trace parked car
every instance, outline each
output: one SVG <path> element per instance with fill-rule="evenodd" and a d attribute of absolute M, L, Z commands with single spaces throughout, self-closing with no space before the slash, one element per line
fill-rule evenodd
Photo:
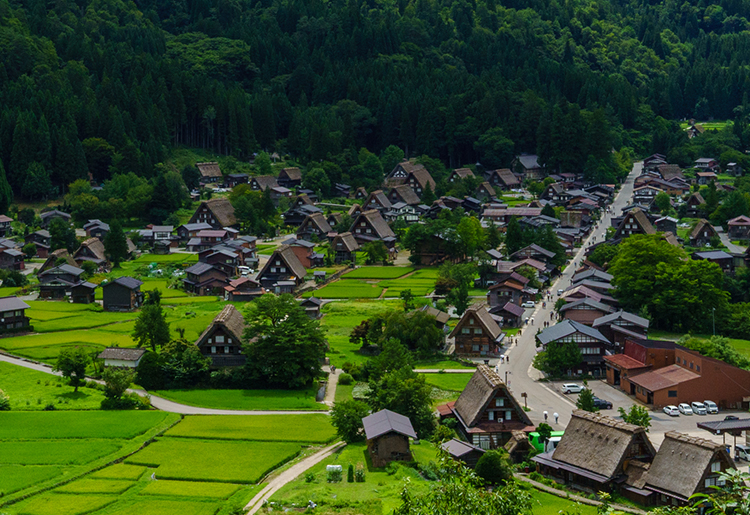
<path fill-rule="evenodd" d="M 691 408 L 694 413 L 698 415 L 706 415 L 707 411 L 703 403 L 699 402 L 692 402 L 691 404 Z"/>
<path fill-rule="evenodd" d="M 557 295 L 562 295 L 564 291 L 563 289 L 558 289 L 557 293 L 559 294 Z"/>
<path fill-rule="evenodd" d="M 594 406 L 598 409 L 612 409 L 613 406 L 611 402 L 594 396 Z"/>
<path fill-rule="evenodd" d="M 739 420 L 739 417 L 734 415 L 727 415 L 726 417 L 725 415 L 724 421 L 734 421 Z"/>
<path fill-rule="evenodd" d="M 693 413 L 692 408 L 686 403 L 679 403 L 678 408 L 680 413 L 686 415 L 692 415 Z"/>
<path fill-rule="evenodd" d="M 717 404 L 712 401 L 708 400 L 704 400 L 703 403 L 705 407 L 708 414 L 717 414 L 719 411 Z"/>
<path fill-rule="evenodd" d="M 735 445 L 735 457 L 740 460 L 750 461 L 750 445 Z"/>
<path fill-rule="evenodd" d="M 525 308 L 531 308 L 535 307 L 535 303 L 532 301 L 527 301 L 521 304 L 521 306 Z"/>
<path fill-rule="evenodd" d="M 677 406 L 672 405 L 668 405 L 663 408 L 663 412 L 666 414 L 670 416 L 678 416 L 680 415 L 680 411 Z"/>
<path fill-rule="evenodd" d="M 567 383 L 562 385 L 562 393 L 566 394 L 575 393 L 579 393 L 585 389 L 582 385 L 577 384 L 573 383 Z"/>

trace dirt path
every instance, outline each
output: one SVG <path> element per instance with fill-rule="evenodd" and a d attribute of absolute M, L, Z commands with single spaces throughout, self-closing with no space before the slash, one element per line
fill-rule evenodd
<path fill-rule="evenodd" d="M 324 371 L 328 371 L 329 373 L 328 381 L 326 391 L 326 395 L 323 403 L 332 408 L 335 401 L 335 396 L 339 377 L 342 371 L 339 367 L 334 373 L 330 373 L 330 369 L 326 370 L 327 367 L 323 367 Z"/>
<path fill-rule="evenodd" d="M 272 495 L 285 485 L 295 479 L 310 468 L 329 456 L 339 448 L 345 445 L 342 441 L 327 447 L 294 465 L 277 476 L 273 479 L 245 506 L 245 510 L 249 510 L 246 515 L 252 515 L 262 508 L 264 502 L 269 499 Z"/>

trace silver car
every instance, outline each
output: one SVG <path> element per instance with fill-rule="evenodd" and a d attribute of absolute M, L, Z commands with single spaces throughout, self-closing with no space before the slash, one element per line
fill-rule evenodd
<path fill-rule="evenodd" d="M 719 410 L 717 404 L 712 401 L 708 400 L 704 400 L 703 403 L 705 407 L 708 414 L 718 414 Z"/>
<path fill-rule="evenodd" d="M 684 415 L 693 415 L 693 412 L 691 406 L 686 403 L 679 403 L 678 408 L 679 412 Z"/>
<path fill-rule="evenodd" d="M 707 413 L 706 407 L 705 407 L 703 403 L 699 402 L 696 401 L 691 403 L 692 412 L 698 415 L 706 415 Z"/>
<path fill-rule="evenodd" d="M 565 383 L 567 384 L 563 384 L 561 389 L 562 393 L 566 394 L 575 393 L 579 393 L 585 389 L 583 386 L 575 383 Z"/>

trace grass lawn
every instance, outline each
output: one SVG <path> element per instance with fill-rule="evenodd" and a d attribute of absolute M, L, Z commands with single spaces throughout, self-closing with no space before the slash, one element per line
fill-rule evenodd
<path fill-rule="evenodd" d="M 73 412 L 12 412 L 0 412 L 0 440 L 17 439 L 38 439 L 119 438 L 129 439 L 144 433 L 152 427 L 164 421 L 170 414 L 157 411 L 114 412 L 110 411 Z"/>
<path fill-rule="evenodd" d="M 750 340 L 742 339 L 728 338 L 730 345 L 736 349 L 741 354 L 746 357 L 750 358 Z M 664 331 L 654 330 L 649 332 L 649 339 L 671 340 L 675 341 L 684 336 L 682 333 L 672 333 Z M 696 334 L 695 337 L 703 339 L 708 339 L 712 336 L 707 334 L 706 335 Z"/>
<path fill-rule="evenodd" d="M 372 284 L 368 283 L 363 280 L 349 279 L 342 279 L 327 285 L 320 289 L 305 293 L 302 297 L 308 297 L 313 296 L 325 299 L 354 299 L 377 298 L 381 295 L 383 288 L 377 283 Z"/>
<path fill-rule="evenodd" d="M 549 493 L 538 490 L 532 488 L 529 492 L 532 498 L 532 511 L 534 515 L 557 515 L 562 512 L 569 513 L 575 513 L 579 515 L 594 515 L 598 512 L 594 506 L 577 503 L 570 500 L 553 495 Z"/>
<path fill-rule="evenodd" d="M 419 361 L 414 364 L 414 369 L 435 369 L 439 370 L 444 369 L 459 369 L 476 370 L 476 366 L 467 365 L 457 361 L 445 359 L 437 359 L 433 360 L 429 360 Z"/>
<path fill-rule="evenodd" d="M 340 367 L 345 362 L 359 363 L 363 362 L 368 358 L 358 353 L 360 346 L 349 342 L 349 336 L 353 327 L 357 326 L 364 320 L 389 309 L 398 309 L 402 306 L 400 301 L 368 301 L 348 300 L 350 301 L 331 302 L 324 305 L 321 312 L 325 314 L 321 321 L 321 326 L 327 330 L 327 338 L 331 348 L 327 354 L 332 364 Z"/>
<path fill-rule="evenodd" d="M 0 441 L 0 464 L 36 465 L 80 465 L 88 463 L 98 458 L 115 452 L 122 447 L 123 442 L 112 439 L 102 440 L 84 439 L 76 440 L 42 440 L 20 441 Z"/>
<path fill-rule="evenodd" d="M 415 278 L 413 275 L 406 278 L 382 281 L 378 284 L 380 286 L 388 288 L 385 294 L 385 297 L 399 297 L 402 291 L 409 289 L 416 296 L 425 296 L 434 290 L 435 280 L 427 278 Z"/>
<path fill-rule="evenodd" d="M 270 471 L 296 456 L 301 450 L 300 444 L 281 442 L 276 443 L 237 441 L 219 441 L 176 438 L 162 438 L 126 459 L 126 463 L 159 468 L 155 472 L 157 479 L 192 480 L 218 482 L 255 483 Z"/>
<path fill-rule="evenodd" d="M 80 388 L 76 394 L 63 378 L 4 362 L 0 362 L 0 387 L 10 398 L 12 410 L 42 410 L 47 404 L 53 404 L 58 410 L 98 410 L 104 397 L 101 391 L 88 388 Z"/>
<path fill-rule="evenodd" d="M 11 507 L 15 513 L 33 515 L 47 515 L 51 514 L 60 515 L 79 515 L 96 511 L 116 501 L 117 497 L 113 495 L 74 495 L 49 493 L 33 497 L 18 504 Z"/>
<path fill-rule="evenodd" d="M 67 469 L 61 466 L 46 465 L 40 466 L 16 465 L 0 465 L 0 496 L 6 495 L 62 474 Z"/>
<path fill-rule="evenodd" d="M 304 390 L 163 390 L 150 392 L 156 395 L 177 402 L 193 406 L 208 408 L 239 410 L 327 410 L 327 406 L 315 401 L 317 391 L 317 387 L 311 387 Z"/>
<path fill-rule="evenodd" d="M 179 424 L 169 430 L 164 436 L 179 437 L 189 437 L 209 439 L 236 440 L 281 441 L 325 443 L 335 438 L 335 431 L 330 422 L 330 416 L 322 414 L 311 414 L 309 415 L 262 415 L 246 417 L 240 417 L 232 415 L 222 416 L 188 416 Z"/>
<path fill-rule="evenodd" d="M 347 385 L 343 385 L 339 383 L 336 389 L 334 402 L 340 402 L 353 399 L 352 395 L 355 384 Z"/>
<path fill-rule="evenodd" d="M 310 469 L 315 479 L 309 484 L 304 477 L 300 477 L 283 487 L 271 497 L 271 501 L 282 502 L 286 507 L 294 503 L 305 506 L 310 499 L 320 505 L 322 509 L 331 504 L 381 501 L 382 505 L 382 513 L 389 513 L 400 504 L 400 495 L 406 478 L 409 478 L 413 494 L 428 490 L 429 482 L 423 479 L 414 469 L 398 465 L 396 474 L 389 475 L 384 468 L 374 469 L 368 459 L 365 443 L 359 443 L 346 446 Z M 417 462 L 425 462 L 435 459 L 435 448 L 429 442 L 424 442 L 419 445 L 412 445 L 412 452 Z M 360 465 L 364 467 L 366 476 L 364 483 L 347 483 L 345 475 L 350 464 L 356 467 Z M 342 465 L 344 472 L 344 480 L 339 483 L 326 483 L 326 466 L 332 464 Z"/>
<path fill-rule="evenodd" d="M 149 482 L 145 488 L 141 491 L 141 495 L 163 495 L 183 497 L 203 497 L 215 499 L 226 499 L 230 497 L 242 487 L 236 484 L 222 483 L 196 482 L 162 480 Z"/>
<path fill-rule="evenodd" d="M 392 279 L 400 277 L 415 270 L 411 267 L 381 266 L 363 266 L 344 275 L 345 278 L 350 279 Z"/>
<path fill-rule="evenodd" d="M 167 263 L 171 264 L 188 263 L 198 263 L 198 254 L 174 253 L 169 254 L 162 255 L 154 254 L 144 254 L 133 260 L 131 262 L 140 265 L 147 265 L 151 263 Z"/>
<path fill-rule="evenodd" d="M 461 392 L 466 386 L 473 375 L 472 373 L 444 373 L 442 374 L 436 373 L 421 374 L 424 375 L 427 383 L 437 387 L 443 390 L 447 390 Z"/>

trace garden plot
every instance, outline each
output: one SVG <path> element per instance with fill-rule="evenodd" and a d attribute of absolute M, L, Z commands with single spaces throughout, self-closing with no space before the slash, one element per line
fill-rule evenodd
<path fill-rule="evenodd" d="M 164 412 L 152 411 L 121 412 L 103 411 L 79 412 L 14 412 L 0 412 L 0 440 L 19 439 L 45 439 L 110 438 L 131 439 L 146 432 L 154 426 L 165 421 L 170 415 Z"/>
<path fill-rule="evenodd" d="M 158 468 L 155 472 L 157 479 L 189 480 L 240 483 L 255 483 L 269 472 L 297 455 L 302 447 L 297 443 L 278 443 L 198 440 L 179 438 L 162 438 L 134 455 L 126 459 L 126 463 Z"/>
<path fill-rule="evenodd" d="M 219 505 L 213 503 L 189 501 L 143 499 L 130 503 L 123 503 L 112 510 L 107 510 L 107 515 L 213 515 L 219 510 Z"/>
<path fill-rule="evenodd" d="M 20 465 L 0 465 L 0 497 L 23 489 L 63 474 L 67 469 L 66 467 L 49 465 L 38 466 Z"/>
<path fill-rule="evenodd" d="M 262 415 L 247 417 L 240 417 L 231 415 L 223 416 L 188 416 L 179 424 L 170 429 L 164 436 L 236 440 L 277 441 L 319 443 L 326 443 L 335 438 L 336 433 L 330 422 L 330 417 L 323 414 L 311 414 L 309 415 Z"/>
<path fill-rule="evenodd" d="M 148 468 L 141 466 L 136 466 L 119 463 L 100 470 L 92 474 L 90 477 L 96 479 L 128 480 L 137 481 Z"/>
<path fill-rule="evenodd" d="M 142 495 L 155 495 L 185 497 L 200 497 L 214 499 L 227 499 L 241 489 L 242 485 L 227 483 L 218 483 L 164 480 L 150 481 L 145 488 L 139 493 Z"/>
<path fill-rule="evenodd" d="M 54 490 L 55 493 L 88 494 L 121 494 L 134 486 L 135 482 L 131 481 L 98 479 L 84 478 L 62 486 Z"/>
<path fill-rule="evenodd" d="M 302 296 L 307 297 L 313 296 L 325 299 L 347 299 L 370 298 L 377 298 L 381 295 L 383 288 L 377 283 L 371 283 L 364 280 L 344 278 L 329 284 L 318 290 L 306 293 Z"/>
<path fill-rule="evenodd" d="M 345 279 L 392 279 L 400 277 L 414 271 L 414 268 L 408 267 L 384 266 L 365 266 L 354 270 L 344 275 Z"/>
<path fill-rule="evenodd" d="M 444 390 L 460 392 L 463 391 L 473 374 L 468 372 L 466 373 L 430 373 L 422 374 L 425 378 L 426 382 L 431 385 Z"/>
<path fill-rule="evenodd" d="M 114 439 L 102 440 L 84 439 L 76 440 L 48 440 L 0 441 L 0 464 L 37 465 L 82 465 L 119 450 L 125 442 Z"/>

